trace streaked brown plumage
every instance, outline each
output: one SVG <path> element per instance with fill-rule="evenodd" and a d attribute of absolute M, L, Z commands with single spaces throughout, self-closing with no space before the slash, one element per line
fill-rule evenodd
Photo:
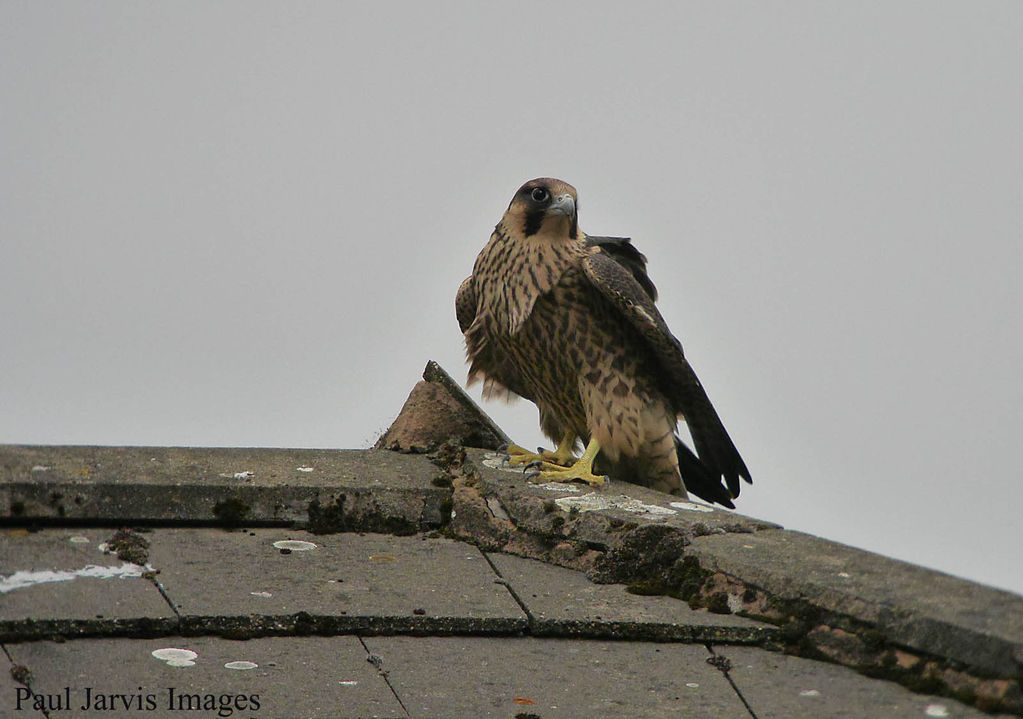
<path fill-rule="evenodd" d="M 646 258 L 624 238 L 588 237 L 578 229 L 576 189 L 558 179 L 540 178 L 521 186 L 456 296 L 456 315 L 466 340 L 470 383 L 483 380 L 485 397 L 517 395 L 533 401 L 539 409 L 542 431 L 569 449 L 577 438 L 596 452 L 597 467 L 614 477 L 684 495 L 686 490 L 729 507 L 739 492 L 739 477 L 751 482 L 750 475 L 682 351 L 655 306 L 656 291 L 645 272 Z M 680 416 L 688 423 L 699 459 L 675 435 Z"/>

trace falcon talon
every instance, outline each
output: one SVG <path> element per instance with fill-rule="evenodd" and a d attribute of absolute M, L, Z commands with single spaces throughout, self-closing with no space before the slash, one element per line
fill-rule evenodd
<path fill-rule="evenodd" d="M 681 348 L 656 306 L 657 292 L 646 271 L 646 258 L 627 238 L 588 236 L 578 226 L 578 194 L 571 185 L 553 178 L 538 178 L 521 185 L 456 295 L 455 308 L 470 364 L 469 385 L 482 380 L 484 398 L 521 396 L 537 404 L 543 433 L 560 444 L 553 452 L 538 447 L 535 454 L 510 443 L 506 448 L 510 465 L 525 465 L 530 477 L 538 459 L 541 477 L 553 482 L 582 481 L 593 486 L 606 486 L 611 475 L 685 498 L 687 490 L 704 500 L 732 508 L 742 479 L 751 483 L 751 476 Z M 696 452 L 682 443 L 677 434 L 678 419 L 685 418 Z M 573 452 L 580 440 L 587 448 L 577 460 Z M 593 475 L 593 461 L 608 475 Z"/>
<path fill-rule="evenodd" d="M 506 452 L 508 462 L 512 465 L 527 465 L 537 461 L 541 461 L 543 458 L 541 454 L 535 453 L 512 443 L 508 445 Z"/>

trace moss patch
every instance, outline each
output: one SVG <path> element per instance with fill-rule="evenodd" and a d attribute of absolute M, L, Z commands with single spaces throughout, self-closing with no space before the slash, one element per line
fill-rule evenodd
<path fill-rule="evenodd" d="M 116 531 L 112 537 L 106 543 L 109 551 L 117 556 L 120 560 L 144 566 L 149 562 L 148 550 L 150 545 L 148 540 L 131 528 L 123 528 Z"/>
<path fill-rule="evenodd" d="M 213 509 L 214 516 L 221 522 L 227 525 L 237 525 L 243 522 L 246 518 L 251 510 L 251 506 L 247 503 L 238 497 L 233 497 L 216 503 Z"/>
<path fill-rule="evenodd" d="M 372 500 L 369 507 L 365 506 L 366 497 L 362 497 L 361 508 L 359 498 L 342 493 L 329 502 L 322 502 L 317 498 L 308 504 L 308 531 L 318 534 L 325 534 L 347 532 L 377 532 L 402 536 L 406 536 L 417 533 L 421 529 L 417 523 L 401 517 L 393 515 L 374 506 Z M 448 509 L 446 517 L 451 513 Z"/>

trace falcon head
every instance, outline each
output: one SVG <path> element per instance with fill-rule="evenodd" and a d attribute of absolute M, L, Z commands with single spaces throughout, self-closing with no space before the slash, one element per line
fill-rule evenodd
<path fill-rule="evenodd" d="M 507 227 L 520 230 L 526 238 L 535 236 L 554 240 L 563 239 L 578 239 L 577 193 L 574 187 L 560 180 L 552 178 L 538 178 L 525 183 L 515 194 L 504 216 L 504 221 Z"/>

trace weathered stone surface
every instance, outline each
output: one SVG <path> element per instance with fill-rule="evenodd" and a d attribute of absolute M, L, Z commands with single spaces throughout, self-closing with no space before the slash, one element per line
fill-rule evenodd
<path fill-rule="evenodd" d="M 450 532 L 479 544 L 483 549 L 496 550 L 542 560 L 587 572 L 592 579 L 603 582 L 664 582 L 658 575 L 670 570 L 694 536 L 723 533 L 753 533 L 777 526 L 753 519 L 622 482 L 596 490 L 578 485 L 538 484 L 528 481 L 522 471 L 504 466 L 499 455 L 468 449 L 461 477 L 456 478 Z"/>
<path fill-rule="evenodd" d="M 368 650 L 380 657 L 383 670 L 412 717 L 485 718 L 489 717 L 598 718 L 641 717 L 675 719 L 682 716 L 748 719 L 748 713 L 722 676 L 705 662 L 709 654 L 703 646 L 633 642 L 585 641 L 558 639 L 512 638 L 507 639 L 382 637 L 366 639 Z M 423 671 L 421 667 L 436 667 L 440 671 Z"/>
<path fill-rule="evenodd" d="M 614 481 L 602 488 L 594 489 L 582 484 L 547 484 L 528 481 L 521 467 L 509 467 L 501 454 L 479 450 L 468 450 L 467 455 L 478 475 L 477 487 L 486 497 L 498 497 L 512 520 L 528 529 L 534 526 L 542 531 L 548 529 L 548 522 L 538 521 L 531 511 L 534 503 L 522 500 L 540 499 L 542 514 L 550 514 L 549 508 L 544 512 L 543 502 L 553 501 L 558 510 L 572 514 L 575 520 L 593 520 L 579 525 L 579 532 L 592 534 L 591 539 L 597 543 L 614 544 L 607 538 L 615 536 L 622 525 L 656 524 L 676 528 L 690 536 L 725 533 L 751 533 L 762 529 L 777 528 L 776 524 L 748 517 L 696 501 L 684 501 L 677 497 L 626 482 Z"/>
<path fill-rule="evenodd" d="M 111 635 L 156 635 L 168 633 L 177 627 L 176 617 L 154 583 L 144 576 L 146 569 L 103 552 L 99 546 L 113 535 L 113 530 L 81 529 L 54 529 L 31 533 L 21 529 L 0 530 L 0 640 L 7 641 L 58 635 L 70 637 L 100 633 Z"/>
<path fill-rule="evenodd" d="M 1023 712 L 1023 598 L 622 482 L 596 491 L 580 486 L 536 485 L 477 450 L 465 451 L 458 441 L 495 446 L 506 438 L 435 364 L 429 365 L 419 388 L 433 419 L 409 407 L 411 438 L 390 445 L 404 450 L 434 451 L 430 457 L 379 451 L 0 447 L 0 521 L 28 526 L 38 519 L 58 523 L 67 519 L 113 524 L 195 522 L 227 526 L 274 523 L 283 537 L 305 536 L 329 562 L 294 551 L 267 556 L 263 532 L 186 537 L 196 530 L 161 530 L 149 555 L 186 619 L 180 623 L 167 603 L 134 617 L 135 609 L 109 610 L 106 586 L 147 589 L 146 579 L 77 580 L 48 586 L 49 597 L 21 606 L 27 587 L 0 595 L 0 620 L 16 640 L 84 633 L 136 635 L 212 633 L 229 636 L 336 634 L 557 634 L 566 636 L 646 636 L 660 641 L 760 641 L 804 657 L 825 658 L 918 690 L 939 693 L 991 710 Z M 441 594 L 467 582 L 435 560 L 412 552 L 404 559 L 380 549 L 376 563 L 402 565 L 407 586 L 393 575 L 362 573 L 358 566 L 348 575 L 345 536 L 301 535 L 295 527 L 321 532 L 384 531 L 398 536 L 436 527 L 485 550 L 510 553 L 584 571 L 591 580 L 628 584 L 628 595 L 622 587 L 583 585 L 581 576 L 546 567 L 507 582 L 531 615 L 528 620 L 499 585 L 493 586 L 507 605 L 493 614 L 460 613 L 423 592 L 423 578 L 442 575 Z M 675 599 L 635 595 L 669 594 L 688 601 L 685 621 L 662 621 L 652 607 L 628 599 L 685 606 Z M 750 621 L 757 634 L 722 638 L 698 633 L 741 630 L 736 614 L 774 623 L 774 629 Z M 414 602 L 397 598 L 390 604 L 380 593 L 360 605 L 358 595 L 370 596 L 370 587 L 392 586 Z M 247 596 L 221 607 L 201 603 L 244 589 Z M 466 421 L 458 432 L 441 425 L 460 412 Z M 353 580 L 352 591 L 331 585 L 332 575 Z M 156 583 L 128 604 L 153 600 Z M 501 555 L 492 559 L 507 569 L 519 560 Z M 18 556 L 18 547 L 1 547 L 0 557 Z"/>
<path fill-rule="evenodd" d="M 158 581 L 180 615 L 183 634 L 214 633 L 229 636 L 256 636 L 264 634 L 338 633 L 503 634 L 521 632 L 527 628 L 526 617 L 477 548 L 447 539 L 348 533 L 322 536 L 291 530 L 260 529 L 231 532 L 213 529 L 158 530 L 152 532 L 151 564 L 159 570 Z"/>
<path fill-rule="evenodd" d="M 425 369 L 422 381 L 415 385 L 396 419 L 385 433 L 377 440 L 374 447 L 405 452 L 432 452 L 445 442 L 453 442 L 468 447 L 494 448 L 509 441 L 501 430 L 436 362 L 430 361 Z"/>
<path fill-rule="evenodd" d="M 776 627 L 729 614 L 714 614 L 704 610 L 694 611 L 685 603 L 667 596 L 643 596 L 630 593 L 620 584 L 595 584 L 580 572 L 510 555 L 490 554 L 488 558 L 529 614 L 531 635 L 540 636 L 571 636 L 639 640 L 703 642 L 760 643 L 778 631 Z"/>
<path fill-rule="evenodd" d="M 71 708 L 49 712 L 52 719 L 67 717 L 132 719 L 140 716 L 263 717 L 406 717 L 382 675 L 372 665 L 362 644 L 356 637 L 256 639 L 242 642 L 209 637 L 193 638 L 172 637 L 155 640 L 85 639 L 65 643 L 39 642 L 7 647 L 15 661 L 32 669 L 34 692 L 55 702 L 70 699 Z M 187 649 L 195 653 L 193 666 L 172 666 L 152 654 L 166 648 Z M 11 707 L 9 695 L 2 697 L 4 716 Z M 90 700 L 92 709 L 80 710 Z"/>
<path fill-rule="evenodd" d="M 929 686 L 936 692 L 969 698 L 984 708 L 1023 712 L 1020 690 L 1023 598 L 834 543 L 696 504 L 672 506 L 673 498 L 620 482 L 600 490 L 529 484 L 521 472 L 501 468 L 498 459 L 470 450 L 461 476 L 454 479 L 454 515 L 448 530 L 489 550 L 498 550 L 582 570 L 597 582 L 622 582 L 641 593 L 670 594 L 717 613 L 740 613 L 780 625 L 780 643 L 802 655 L 831 660 L 914 687 Z M 900 653 L 911 668 L 898 667 Z"/>
<path fill-rule="evenodd" d="M 730 666 L 729 674 L 757 717 L 785 717 L 789 719 L 865 719 L 877 717 L 888 719 L 918 719 L 924 717 L 955 717 L 961 719 L 980 719 L 990 715 L 949 698 L 916 694 L 894 683 L 865 677 L 848 668 L 748 647 L 719 647 L 714 648 L 716 654 L 727 659 Z"/>
<path fill-rule="evenodd" d="M 444 486 L 444 473 L 426 458 L 376 450 L 220 449 L 172 448 L 58 447 L 0 445 L 0 492 L 8 498 L 10 519 L 57 518 L 121 521 L 200 521 L 221 523 L 282 522 L 309 523 L 316 531 L 385 531 L 409 533 L 441 525 L 447 519 L 450 490 Z"/>
<path fill-rule="evenodd" d="M 894 643 L 950 659 L 998 676 L 1015 677 L 1023 670 L 1020 658 L 1023 647 L 1023 597 L 861 550 L 797 532 L 777 530 L 744 537 L 727 535 L 699 537 L 687 549 L 687 555 L 696 558 L 703 569 L 739 578 L 744 585 L 760 588 L 776 600 L 796 600 L 876 626 Z"/>

